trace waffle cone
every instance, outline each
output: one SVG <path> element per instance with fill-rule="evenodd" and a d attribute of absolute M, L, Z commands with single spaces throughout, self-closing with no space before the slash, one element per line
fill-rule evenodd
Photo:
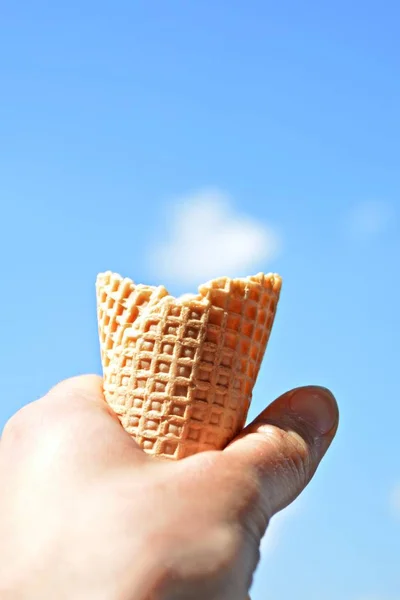
<path fill-rule="evenodd" d="M 258 275 L 240 279 L 219 278 L 200 286 L 198 294 L 173 298 L 163 286 L 157 287 L 137 285 L 131 280 L 110 272 L 98 275 L 96 284 L 100 343 L 106 401 L 118 416 L 124 428 L 147 453 L 171 459 L 179 459 L 201 451 L 223 449 L 244 426 L 250 403 L 253 389 L 273 324 L 281 286 L 279 275 Z"/>

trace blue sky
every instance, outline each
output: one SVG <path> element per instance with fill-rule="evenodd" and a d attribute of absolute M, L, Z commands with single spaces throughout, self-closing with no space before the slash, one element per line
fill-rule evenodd
<path fill-rule="evenodd" d="M 2 3 L 0 14 L 0 230 L 2 335 L 0 425 L 23 404 L 36 398 L 63 377 L 100 370 L 95 309 L 94 283 L 97 272 L 110 269 L 143 283 L 166 283 L 174 294 L 192 290 L 210 274 L 245 275 L 259 270 L 278 271 L 284 279 L 280 308 L 251 409 L 252 417 L 278 394 L 293 386 L 314 383 L 331 386 L 340 403 L 342 420 L 337 440 L 318 474 L 300 501 L 273 522 L 253 588 L 253 600 L 288 600 L 400 600 L 400 508 L 400 410 L 397 371 L 399 365 L 400 153 L 399 3 L 393 1 L 282 2 L 209 0 L 190 2 L 179 0 L 52 3 L 28 1 Z"/>

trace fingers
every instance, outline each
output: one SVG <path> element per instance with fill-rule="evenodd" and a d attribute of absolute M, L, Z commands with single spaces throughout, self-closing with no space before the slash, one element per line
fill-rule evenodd
<path fill-rule="evenodd" d="M 295 389 L 281 396 L 259 415 L 224 451 L 231 461 L 237 461 L 245 473 L 254 472 L 260 491 L 260 509 L 266 520 L 294 500 L 310 481 L 336 433 L 339 416 L 337 404 L 331 392 L 324 388 L 311 386 Z"/>
<path fill-rule="evenodd" d="M 96 405 L 99 409 L 109 411 L 113 416 L 117 416 L 110 409 L 105 401 L 103 394 L 103 381 L 100 376 L 92 374 L 87 375 L 82 375 L 69 378 L 58 383 L 46 394 L 45 399 L 50 398 L 52 402 L 57 401 L 57 405 L 61 405 L 66 404 L 73 409 L 78 401 L 81 408 L 83 404 L 92 406 Z"/>
<path fill-rule="evenodd" d="M 12 417 L 4 430 L 4 437 L 12 444 L 18 441 L 18 446 L 26 452 L 26 447 L 48 444 L 48 438 L 57 440 L 59 446 L 68 447 L 71 456 L 75 453 L 83 455 L 89 460 L 95 455 L 113 460 L 115 456 L 123 456 L 129 460 L 133 457 L 145 460 L 147 457 L 133 439 L 123 428 L 117 416 L 105 401 L 102 388 L 102 378 L 95 375 L 83 375 L 62 381 L 54 387 L 40 400 L 27 405 Z"/>
<path fill-rule="evenodd" d="M 64 380 L 58 383 L 52 388 L 51 388 L 49 393 L 55 390 L 70 389 L 78 389 L 81 391 L 86 391 L 91 394 L 102 395 L 102 377 L 98 375 L 92 374 L 81 375 L 72 377 Z"/>
<path fill-rule="evenodd" d="M 105 400 L 103 393 L 103 381 L 101 377 L 96 375 L 82 375 L 65 380 L 53 387 L 42 401 L 46 403 L 48 411 L 52 407 L 54 411 L 62 413 L 64 418 L 70 413 L 84 427 L 89 431 L 93 428 L 103 430 L 103 437 L 110 437 L 116 443 L 115 436 L 127 443 L 145 457 L 145 455 L 134 440 L 123 428 L 118 417 Z"/>

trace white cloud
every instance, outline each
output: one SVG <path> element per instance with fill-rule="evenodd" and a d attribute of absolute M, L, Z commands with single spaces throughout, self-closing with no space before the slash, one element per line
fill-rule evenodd
<path fill-rule="evenodd" d="M 400 518 L 400 484 L 399 482 L 392 490 L 390 494 L 390 506 L 393 513 L 396 517 Z"/>
<path fill-rule="evenodd" d="M 365 201 L 353 207 L 347 217 L 347 228 L 350 235 L 358 239 L 369 239 L 384 233 L 390 226 L 394 215 L 392 208 L 389 204 L 381 201 Z"/>
<path fill-rule="evenodd" d="M 279 542 L 285 534 L 288 523 L 293 517 L 299 513 L 299 506 L 300 502 L 298 499 L 296 502 L 290 505 L 285 509 L 274 516 L 269 523 L 266 533 L 262 539 L 260 548 L 261 554 L 261 560 L 270 556 L 276 549 Z"/>
<path fill-rule="evenodd" d="M 209 189 L 178 199 L 168 210 L 169 217 L 166 224 L 167 238 L 159 244 L 154 245 L 150 258 L 152 268 L 159 276 L 171 281 L 184 284 L 198 284 L 208 279 L 224 275 L 232 276 L 249 274 L 256 268 L 265 269 L 267 263 L 279 253 L 281 243 L 278 233 L 271 227 L 235 210 L 228 195 L 219 189 Z"/>

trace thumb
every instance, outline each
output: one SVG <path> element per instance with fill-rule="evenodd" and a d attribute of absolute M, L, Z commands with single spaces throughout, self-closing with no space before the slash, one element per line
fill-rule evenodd
<path fill-rule="evenodd" d="M 260 492 L 257 510 L 265 524 L 277 512 L 293 501 L 302 491 L 310 481 L 336 433 L 339 417 L 337 404 L 331 392 L 325 388 L 314 386 L 308 386 L 295 389 L 281 396 L 268 407 L 249 425 L 241 433 L 224 451 L 229 459 L 239 463 L 244 472 L 253 472 Z"/>

